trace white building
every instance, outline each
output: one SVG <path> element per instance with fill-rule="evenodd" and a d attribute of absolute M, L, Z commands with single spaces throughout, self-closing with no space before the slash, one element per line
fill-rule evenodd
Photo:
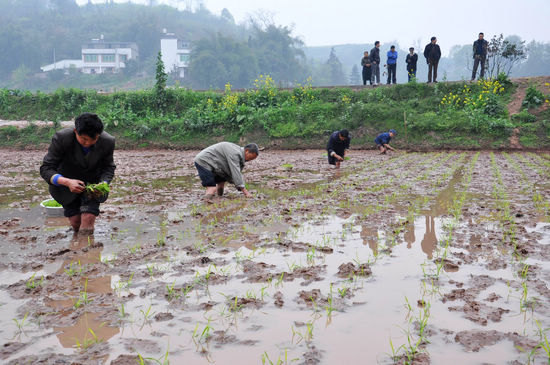
<path fill-rule="evenodd" d="M 177 72 L 179 78 L 185 78 L 189 67 L 189 59 L 191 51 L 189 43 L 178 40 L 174 33 L 167 33 L 165 29 L 164 29 L 161 41 L 161 50 L 162 60 L 164 64 L 165 70 L 168 73 Z"/>
<path fill-rule="evenodd" d="M 41 67 L 42 71 L 46 72 L 58 69 L 68 69 L 72 67 L 79 69 L 84 73 L 91 74 L 114 73 L 119 72 L 121 68 L 125 68 L 127 60 L 138 59 L 138 47 L 136 43 L 132 42 L 105 42 L 102 35 L 100 39 L 94 39 L 89 43 L 82 45 L 81 52 L 81 60 L 64 60 L 56 62 L 52 64 Z"/>

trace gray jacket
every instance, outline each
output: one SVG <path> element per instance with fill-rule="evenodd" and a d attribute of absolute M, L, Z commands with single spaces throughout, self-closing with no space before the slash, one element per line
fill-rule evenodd
<path fill-rule="evenodd" d="M 244 167 L 245 162 L 244 149 L 236 144 L 228 142 L 220 142 L 209 147 L 203 150 L 195 157 L 194 162 L 208 170 L 212 171 L 215 175 L 220 177 L 229 182 L 233 183 L 238 188 L 244 188 L 245 186 L 243 176 L 241 172 Z"/>

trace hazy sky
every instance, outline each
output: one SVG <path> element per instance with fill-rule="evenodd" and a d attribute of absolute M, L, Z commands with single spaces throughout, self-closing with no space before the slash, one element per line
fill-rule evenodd
<path fill-rule="evenodd" d="M 228 8 L 239 24 L 259 10 L 264 10 L 272 14 L 276 24 L 280 25 L 293 26 L 295 36 L 299 36 L 308 46 L 334 45 L 352 43 L 358 44 L 371 43 L 378 39 L 383 43 L 396 41 L 404 49 L 409 47 L 427 44 L 431 36 L 436 36 L 445 55 L 453 45 L 473 43 L 479 32 L 484 32 L 487 40 L 496 34 L 510 35 L 515 34 L 528 41 L 550 42 L 550 0 L 344 0 L 202 0 L 210 11 L 219 15 L 223 8 Z M 183 4 L 187 2 L 196 5 L 200 0 L 156 0 L 160 3 Z M 146 0 L 130 0 L 134 2 L 146 2 Z M 81 4 L 88 0 L 76 0 Z M 103 2 L 106 0 L 93 0 L 93 2 Z M 125 2 L 129 0 L 114 0 L 118 2 Z"/>
<path fill-rule="evenodd" d="M 380 39 L 382 43 L 396 41 L 404 48 L 417 44 L 419 39 L 422 45 L 428 43 L 431 36 L 436 35 L 443 52 L 447 53 L 452 45 L 472 43 L 481 30 L 489 39 L 493 34 L 518 35 L 525 40 L 550 41 L 550 0 L 355 0 L 204 0 L 206 7 L 217 15 L 225 6 L 239 22 L 258 9 L 263 9 L 271 12 L 277 25 L 294 25 L 294 35 L 301 37 L 308 46 L 330 45 L 352 43 L 370 43 Z"/>

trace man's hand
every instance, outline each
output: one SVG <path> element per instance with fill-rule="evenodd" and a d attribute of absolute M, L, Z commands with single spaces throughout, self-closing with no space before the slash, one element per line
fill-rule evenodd
<path fill-rule="evenodd" d="M 250 198 L 252 195 L 248 192 L 246 188 L 244 188 L 241 190 L 244 196 L 248 198 Z"/>
<path fill-rule="evenodd" d="M 76 193 L 82 193 L 85 189 L 85 183 L 82 181 L 76 179 L 72 179 L 61 177 L 58 179 L 58 183 L 67 187 L 71 192 Z"/>
<path fill-rule="evenodd" d="M 338 161 L 342 161 L 345 159 L 337 154 L 334 154 L 334 156 Z"/>

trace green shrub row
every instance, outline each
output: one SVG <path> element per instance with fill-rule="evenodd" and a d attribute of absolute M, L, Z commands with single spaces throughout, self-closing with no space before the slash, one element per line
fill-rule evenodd
<path fill-rule="evenodd" d="M 162 104 L 154 90 L 131 91 L 103 94 L 88 90 L 70 89 L 60 89 L 50 94 L 0 89 L 0 118 L 15 120 L 48 120 L 52 121 L 69 120 L 83 112 L 95 112 L 104 120 L 107 130 L 132 140 L 158 139 L 176 143 L 198 135 L 218 136 L 223 135 L 244 135 L 261 129 L 270 138 L 300 137 L 305 138 L 321 136 L 340 128 L 354 130 L 364 127 L 373 135 L 389 128 L 402 129 L 405 114 L 408 122 L 409 133 L 420 136 L 430 131 L 461 132 L 500 136 L 507 134 L 512 126 L 507 116 L 505 105 L 513 88 L 510 83 L 502 83 L 502 92 L 485 97 L 483 106 L 467 107 L 442 103 L 446 96 L 464 93 L 467 87 L 469 95 L 479 95 L 486 87 L 479 83 L 440 83 L 435 86 L 417 83 L 402 84 L 389 87 L 367 88 L 356 91 L 346 88 L 313 88 L 308 84 L 289 90 L 277 89 L 271 82 L 265 82 L 254 89 L 237 92 L 231 91 L 231 86 L 227 84 L 225 92 L 203 91 L 169 88 L 162 95 Z M 2 135 L 15 132 L 3 130 Z"/>

